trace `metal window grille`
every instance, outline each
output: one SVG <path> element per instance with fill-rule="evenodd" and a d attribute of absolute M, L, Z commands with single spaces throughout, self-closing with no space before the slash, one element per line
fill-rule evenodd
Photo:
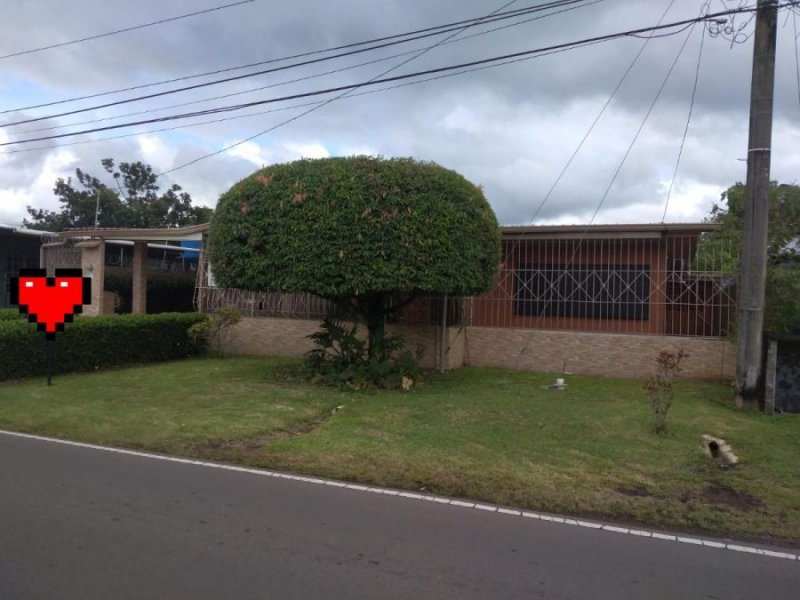
<path fill-rule="evenodd" d="M 737 282 L 733 267 L 738 262 L 730 243 L 713 234 L 669 235 L 647 237 L 609 237 L 505 239 L 503 243 L 503 261 L 492 289 L 475 297 L 447 297 L 447 324 L 480 327 L 538 329 L 720 338 L 730 334 L 736 313 Z M 331 303 L 312 295 L 249 292 L 208 287 L 205 276 L 207 266 L 204 252 L 198 265 L 196 303 L 199 310 L 208 311 L 221 306 L 237 307 L 245 315 L 320 320 L 335 313 Z M 442 295 L 418 297 L 391 318 L 398 323 L 440 325 L 443 316 Z"/>

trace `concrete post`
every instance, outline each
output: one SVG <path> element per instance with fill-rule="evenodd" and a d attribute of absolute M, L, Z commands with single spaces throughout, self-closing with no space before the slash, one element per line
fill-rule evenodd
<path fill-rule="evenodd" d="M 767 362 L 765 378 L 765 405 L 764 409 L 767 414 L 774 414 L 775 409 L 776 383 L 777 354 L 778 348 L 778 343 L 775 339 L 768 342 Z"/>
<path fill-rule="evenodd" d="M 137 314 L 141 314 L 146 313 L 146 296 L 147 278 L 146 274 L 147 256 L 147 243 L 144 241 L 134 241 L 133 262 L 132 301 L 132 313 Z"/>
<path fill-rule="evenodd" d="M 750 124 L 747 159 L 746 200 L 744 219 L 744 231 L 737 339 L 737 382 L 739 402 L 752 408 L 758 407 L 761 394 L 759 387 L 763 370 L 762 346 L 767 258 L 770 172 L 777 21 L 777 0 L 759 0 L 755 28 L 751 91 Z"/>
<path fill-rule="evenodd" d="M 54 276 L 53 254 L 58 248 L 62 248 L 64 246 L 64 242 L 56 242 L 52 243 L 42 244 L 40 248 L 40 263 L 39 265 L 41 269 L 45 269 L 49 276 Z"/>
<path fill-rule="evenodd" d="M 75 246 L 81 250 L 81 266 L 84 276 L 88 276 L 92 279 L 91 288 L 91 304 L 83 307 L 83 314 L 91 316 L 95 316 L 104 314 L 104 274 L 105 252 L 105 244 L 104 240 L 90 240 L 80 242 Z"/>

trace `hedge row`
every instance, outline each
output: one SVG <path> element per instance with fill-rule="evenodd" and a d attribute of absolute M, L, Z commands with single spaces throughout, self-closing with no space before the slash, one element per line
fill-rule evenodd
<path fill-rule="evenodd" d="M 38 332 L 35 325 L 25 320 L 0 320 L 0 381 L 45 375 L 46 343 L 53 343 L 53 373 L 91 371 L 120 365 L 167 361 L 200 354 L 204 349 L 189 338 L 187 331 L 191 326 L 206 319 L 206 315 L 199 313 L 164 313 L 156 315 L 121 315 L 90 317 L 78 316 L 73 323 L 67 324 L 63 333 L 57 333 L 55 342 L 47 342 L 43 333 Z"/>
<path fill-rule="evenodd" d="M 8 321 L 22 319 L 27 317 L 18 311 L 20 309 L 16 308 L 8 308 L 0 309 L 0 321 Z"/>

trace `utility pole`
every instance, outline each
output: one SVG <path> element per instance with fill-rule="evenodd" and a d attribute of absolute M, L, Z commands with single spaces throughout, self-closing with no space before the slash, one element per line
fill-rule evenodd
<path fill-rule="evenodd" d="M 760 384 L 763 361 L 762 352 L 768 229 L 770 171 L 777 20 L 777 0 L 758 0 L 753 53 L 749 134 L 747 161 L 746 197 L 741 281 L 739 288 L 739 316 L 737 338 L 737 401 L 751 407 L 759 405 L 761 400 Z"/>
<path fill-rule="evenodd" d="M 94 224 L 94 228 L 98 227 L 99 218 L 100 198 L 100 188 L 98 187 L 96 191 L 96 206 Z"/>

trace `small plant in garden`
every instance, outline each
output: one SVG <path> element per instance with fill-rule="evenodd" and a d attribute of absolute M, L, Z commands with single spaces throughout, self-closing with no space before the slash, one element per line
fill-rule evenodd
<path fill-rule="evenodd" d="M 197 343 L 207 345 L 211 343 L 219 356 L 223 356 L 223 348 L 231 327 L 240 321 L 241 315 L 237 309 L 225 307 L 214 310 L 207 319 L 194 325 L 189 329 L 189 333 L 192 339 Z"/>
<path fill-rule="evenodd" d="M 656 433 L 663 433 L 666 429 L 666 418 L 673 399 L 673 383 L 681 369 L 681 362 L 689 355 L 683 350 L 676 352 L 661 351 L 657 359 L 657 369 L 656 374 L 645 382 L 643 387 L 650 400 Z"/>
<path fill-rule="evenodd" d="M 419 379 L 419 370 L 418 362 L 420 351 L 416 357 L 409 351 L 401 351 L 404 343 L 402 336 L 385 336 L 382 341 L 382 354 L 370 356 L 366 342 L 357 336 L 358 326 L 348 327 L 336 321 L 328 319 L 322 322 L 321 330 L 309 336 L 315 347 L 306 354 L 305 367 L 308 375 L 312 382 L 354 389 L 363 389 L 369 387 L 410 390 Z"/>

